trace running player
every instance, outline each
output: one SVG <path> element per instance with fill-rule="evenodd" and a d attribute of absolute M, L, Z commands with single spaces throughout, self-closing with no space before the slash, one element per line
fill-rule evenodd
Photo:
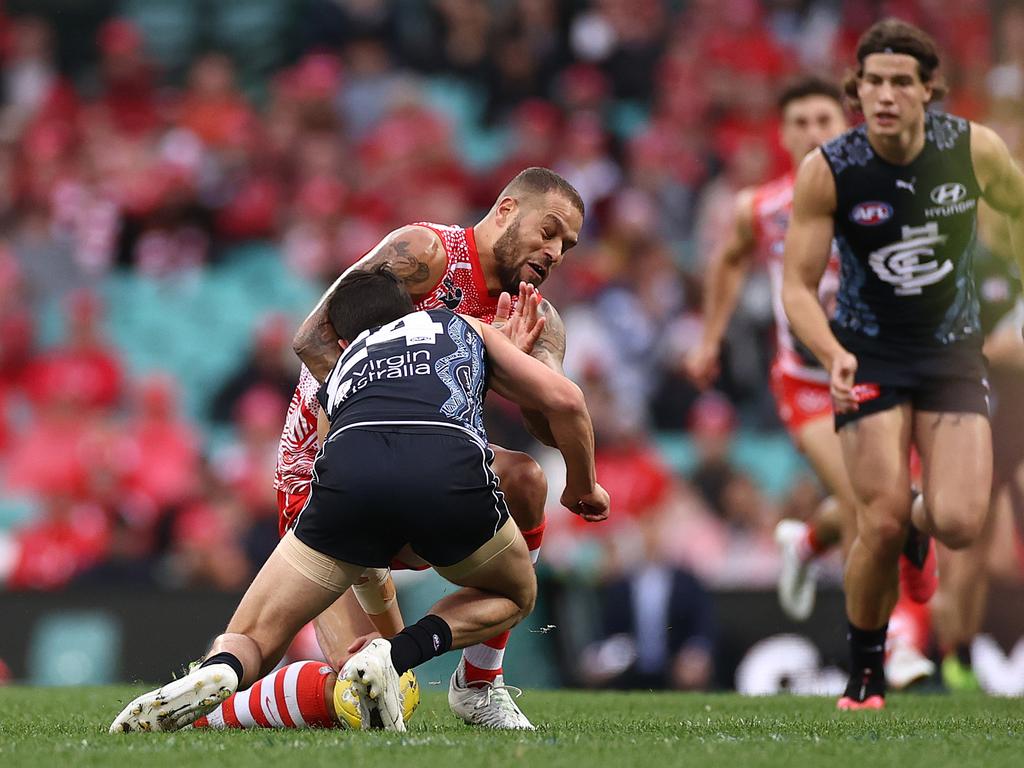
<path fill-rule="evenodd" d="M 897 559 L 907 543 L 920 550 L 930 534 L 953 550 L 969 546 L 982 528 L 987 514 L 992 467 L 991 439 L 981 333 L 971 262 L 978 199 L 1008 215 L 1016 255 L 1024 262 L 1024 175 L 1014 164 L 1004 143 L 990 129 L 948 114 L 927 111 L 928 103 L 942 96 L 935 41 L 914 26 L 891 18 L 873 25 L 857 43 L 858 70 L 848 79 L 846 92 L 865 116 L 865 123 L 810 154 L 802 163 L 796 179 L 792 218 L 786 241 L 783 298 L 792 329 L 830 372 L 830 386 L 844 458 L 856 497 L 857 535 L 847 558 L 845 585 L 851 656 L 851 681 L 837 705 L 842 709 L 883 708 L 886 685 L 883 663 L 886 627 L 897 593 Z M 832 326 L 818 301 L 818 285 L 828 263 L 833 236 L 840 250 L 841 278 Z M 908 457 L 913 444 L 922 461 L 922 494 L 912 496 Z"/>
<path fill-rule="evenodd" d="M 816 584 L 813 562 L 842 542 L 844 555 L 855 535 L 854 498 L 833 424 L 827 374 L 806 347 L 793 337 L 782 304 L 783 247 L 792 205 L 794 171 L 809 152 L 847 130 L 841 91 L 836 85 L 816 77 L 804 77 L 784 89 L 778 100 L 781 119 L 780 142 L 790 155 L 793 170 L 777 180 L 738 192 L 733 227 L 727 240 L 711 258 L 705 286 L 704 335 L 687 361 L 689 373 L 700 386 L 707 386 L 716 375 L 722 339 L 737 302 L 744 277 L 756 257 L 768 265 L 776 324 L 776 356 L 770 376 L 780 419 L 830 494 L 811 521 L 781 520 L 775 531 L 783 560 L 777 588 L 781 607 L 794 621 L 805 621 L 813 611 Z M 934 673 L 934 664 L 920 651 L 927 632 L 927 612 L 912 603 L 926 602 L 935 588 L 934 579 L 923 582 L 901 557 L 901 575 L 907 575 L 912 589 L 903 589 L 898 609 L 900 619 L 893 624 L 886 664 L 889 681 L 899 689 Z M 839 282 L 839 254 L 834 251 L 819 287 L 819 300 L 831 315 Z"/>
<path fill-rule="evenodd" d="M 541 415 L 566 464 L 567 480 L 561 503 L 590 522 L 607 518 L 608 496 L 595 480 L 593 431 L 582 393 L 572 382 L 515 348 L 500 332 L 475 319 L 443 309 L 416 312 L 401 279 L 384 264 L 371 269 L 351 271 L 333 290 L 328 317 L 340 338 L 334 361 L 317 397 L 331 425 L 316 460 L 309 500 L 249 588 L 224 633 L 215 640 L 205 660 L 185 677 L 135 699 L 116 717 L 109 731 L 174 731 L 207 713 L 238 688 L 274 668 L 297 631 L 352 586 L 360 599 L 376 600 L 390 562 L 404 550 L 424 559 L 460 590 L 439 600 L 427 615 L 388 640 L 374 639 L 348 660 L 341 673 L 357 692 L 362 727 L 404 731 L 398 675 L 453 648 L 464 647 L 511 627 L 532 611 L 537 586 L 526 542 L 510 516 L 494 472 L 481 414 L 487 387 Z"/>
<path fill-rule="evenodd" d="M 472 228 L 426 224 L 405 226 L 389 234 L 357 266 L 389 264 L 404 281 L 419 309 L 447 308 L 491 322 L 513 335 L 529 289 L 519 289 L 522 282 L 539 286 L 577 240 L 584 216 L 583 204 L 575 188 L 548 168 L 527 168 L 508 184 L 486 216 Z M 323 371 L 337 341 L 325 310 L 334 289 L 332 285 L 297 333 L 294 344 L 304 364 L 282 434 L 275 477 L 282 535 L 306 502 L 316 452 L 317 382 L 309 369 Z M 502 663 L 508 632 L 466 649 L 450 681 L 449 700 L 453 710 L 467 722 L 497 728 L 526 729 L 533 728 L 504 686 Z M 502 481 L 510 511 L 536 562 L 543 536 L 547 484 L 539 465 L 528 455 L 491 446 L 495 454 L 493 469 Z M 327 661 L 337 670 L 346 661 L 351 640 L 374 629 L 352 596 L 348 594 L 315 621 L 317 636 Z M 559 373 L 565 349 L 564 325 L 552 305 L 541 301 L 543 329 L 530 354 Z M 539 439 L 550 444 L 551 437 L 539 415 L 525 411 L 526 424 Z M 390 604 L 388 615 L 375 618 L 389 623 L 391 633 L 402 628 L 397 602 Z M 510 303 L 498 301 L 502 290 L 521 297 L 510 318 Z M 521 348 L 532 339 L 527 328 L 519 343 Z"/>
<path fill-rule="evenodd" d="M 761 186 L 742 190 L 737 195 L 734 223 L 727 239 L 709 261 L 704 294 L 704 328 L 701 342 L 687 358 L 688 373 L 701 388 L 709 385 L 717 375 L 722 340 L 737 303 L 744 279 L 756 257 L 769 269 L 776 325 L 776 356 L 770 376 L 780 418 L 797 447 L 805 456 L 831 496 L 812 522 L 781 521 L 775 532 L 782 548 L 783 564 L 778 590 L 781 607 L 793 620 L 804 621 L 813 609 L 815 594 L 814 573 L 809 564 L 844 538 L 852 542 L 852 531 L 841 538 L 843 520 L 852 528 L 854 502 L 838 439 L 832 427 L 832 410 L 827 373 L 792 335 L 782 305 L 782 250 L 793 200 L 793 170 L 785 175 Z M 806 77 L 785 88 L 777 101 L 781 117 L 780 142 L 790 156 L 794 171 L 809 152 L 842 133 L 847 126 L 839 87 L 817 77 Z M 838 256 L 830 261 L 818 292 L 824 306 L 832 304 L 838 284 Z"/>

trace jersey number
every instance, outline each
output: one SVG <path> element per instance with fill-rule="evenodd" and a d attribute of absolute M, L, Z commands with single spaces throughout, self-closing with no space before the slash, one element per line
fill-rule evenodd
<path fill-rule="evenodd" d="M 416 312 L 390 324 L 383 326 L 368 337 L 366 343 L 368 347 L 389 342 L 404 337 L 407 346 L 422 344 L 434 344 L 438 335 L 444 332 L 442 324 L 433 321 L 427 312 Z"/>

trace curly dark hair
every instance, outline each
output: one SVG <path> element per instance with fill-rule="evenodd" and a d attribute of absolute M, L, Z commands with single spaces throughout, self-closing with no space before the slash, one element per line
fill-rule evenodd
<path fill-rule="evenodd" d="M 918 75 L 922 82 L 930 85 L 932 89 L 931 101 L 941 100 L 947 92 L 946 84 L 937 72 L 940 62 L 937 45 L 932 37 L 916 26 L 895 18 L 888 18 L 874 24 L 859 39 L 856 53 L 858 64 L 857 70 L 848 70 L 843 82 L 843 90 L 853 108 L 860 110 L 860 104 L 857 94 L 857 84 L 863 73 L 863 65 L 867 56 L 877 53 L 898 53 L 912 56 L 918 61 Z"/>

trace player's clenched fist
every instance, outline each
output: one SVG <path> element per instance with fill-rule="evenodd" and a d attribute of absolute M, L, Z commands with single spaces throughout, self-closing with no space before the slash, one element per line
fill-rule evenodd
<path fill-rule="evenodd" d="M 583 494 L 575 493 L 566 488 L 561 497 L 561 504 L 571 511 L 589 522 L 598 522 L 607 519 L 610 497 L 600 484 L 595 484 L 594 489 L 588 493 Z"/>
<path fill-rule="evenodd" d="M 857 358 L 852 354 L 844 350 L 833 358 L 830 374 L 830 390 L 835 410 L 839 413 L 846 413 L 858 410 L 858 403 L 854 390 L 855 375 L 858 367 Z"/>

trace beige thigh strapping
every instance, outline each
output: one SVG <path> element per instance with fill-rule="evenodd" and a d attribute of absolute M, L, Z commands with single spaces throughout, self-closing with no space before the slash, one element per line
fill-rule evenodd
<path fill-rule="evenodd" d="M 462 561 L 446 567 L 434 566 L 435 570 L 442 576 L 449 580 L 457 580 L 470 574 L 498 556 L 514 544 L 519 534 L 518 529 L 513 519 L 509 517 L 504 524 L 491 539 Z"/>

